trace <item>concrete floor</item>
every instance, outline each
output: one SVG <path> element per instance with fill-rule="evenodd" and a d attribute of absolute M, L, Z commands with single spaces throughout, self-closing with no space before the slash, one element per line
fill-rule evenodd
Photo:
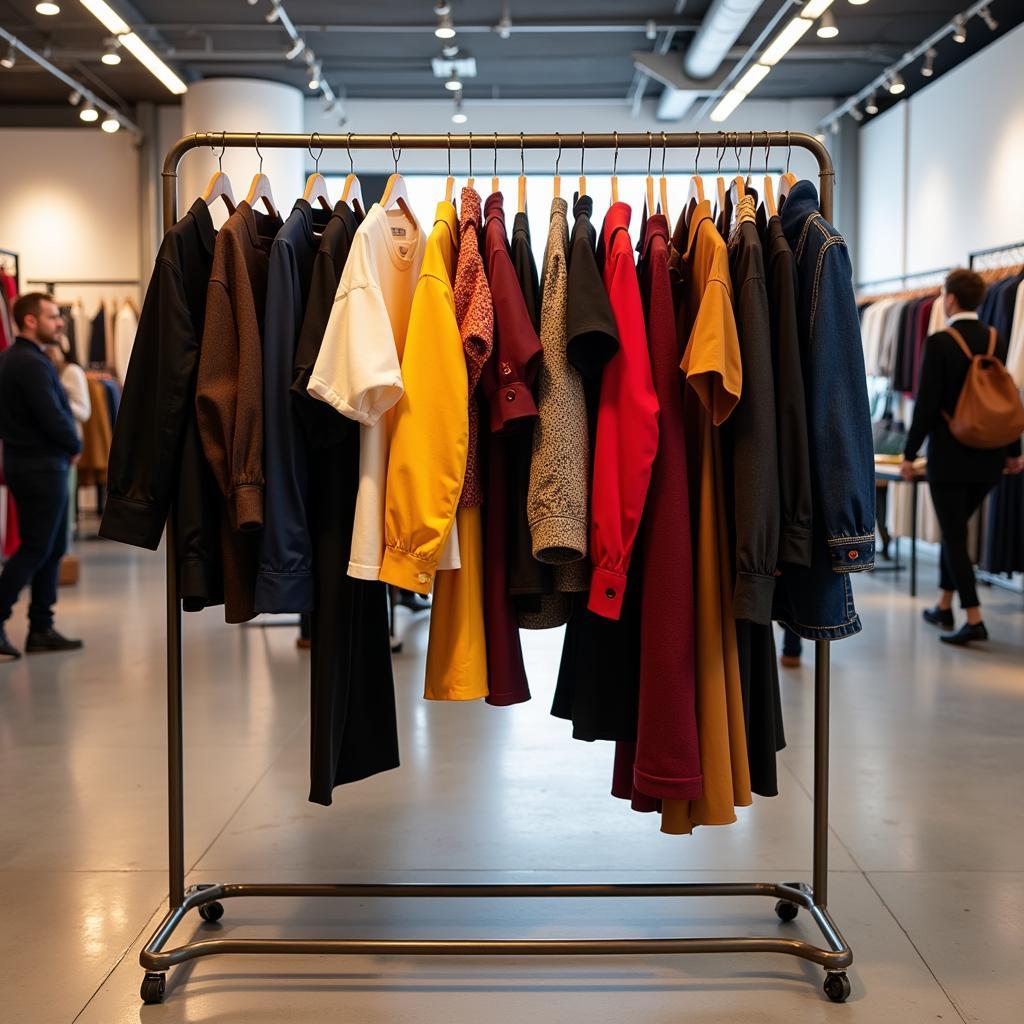
<path fill-rule="evenodd" d="M 856 578 L 865 633 L 834 645 L 831 908 L 855 951 L 852 1000 L 842 1007 L 824 1001 L 818 968 L 782 957 L 444 958 L 213 958 L 171 971 L 164 1005 L 140 1007 L 138 949 L 164 911 L 166 879 L 162 557 L 100 542 L 83 542 L 83 583 L 62 594 L 58 625 L 88 641 L 80 655 L 41 656 L 0 666 L 0 988 L 1 1019 L 19 1024 L 154 1022 L 306 1022 L 340 1018 L 368 1022 L 671 1022 L 1019 1022 L 1024 994 L 1024 827 L 1020 799 L 1024 763 L 1024 614 L 1019 596 L 985 591 L 992 642 L 985 650 L 948 650 L 923 623 L 901 577 Z M 400 770 L 340 791 L 330 810 L 307 804 L 307 688 L 293 628 L 225 627 L 216 611 L 186 618 L 187 863 L 192 881 L 349 880 L 676 880 L 805 878 L 810 869 L 812 673 L 810 664 L 784 675 L 787 736 L 779 799 L 760 801 L 733 826 L 675 839 L 607 795 L 610 749 L 574 742 L 548 713 L 559 637 L 530 634 L 527 655 L 536 700 L 517 708 L 427 704 L 420 697 L 426 624 L 414 624 L 396 661 L 404 764 Z M 814 935 L 803 920 L 780 926 L 768 901 L 542 901 L 486 902 L 386 901 L 234 901 L 217 927 L 191 920 L 179 933 L 344 937 L 601 936 L 755 932 Z M 10 631 L 20 641 L 25 625 L 20 608 Z"/>

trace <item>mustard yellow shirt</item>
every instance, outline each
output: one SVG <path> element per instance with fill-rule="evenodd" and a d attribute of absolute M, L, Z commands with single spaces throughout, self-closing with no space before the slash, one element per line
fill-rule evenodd
<path fill-rule="evenodd" d="M 453 283 L 458 247 L 458 223 L 455 208 L 450 202 L 439 202 L 412 303 L 401 366 L 404 392 L 394 409 L 386 488 L 384 525 L 385 551 L 379 579 L 417 593 L 429 593 L 453 526 L 466 471 L 468 439 L 468 387 L 465 357 L 455 310 Z"/>

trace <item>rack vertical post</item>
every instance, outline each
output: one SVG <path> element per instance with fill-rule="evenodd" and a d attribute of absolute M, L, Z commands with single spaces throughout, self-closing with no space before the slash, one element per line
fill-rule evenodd
<path fill-rule="evenodd" d="M 146 1004 L 162 1001 L 168 968 L 199 958 L 216 954 L 455 955 L 648 955 L 677 953 L 778 953 L 813 962 L 825 968 L 824 992 L 832 1001 L 843 1002 L 851 992 L 846 970 L 852 964 L 852 952 L 827 910 L 830 644 L 823 639 L 815 642 L 814 776 L 812 854 L 812 882 L 695 883 L 513 884 L 417 883 L 323 884 L 305 883 L 240 883 L 196 884 L 185 889 L 183 771 L 183 667 L 182 622 L 173 514 L 165 532 L 167 598 L 168 804 L 169 910 L 139 954 L 144 976 L 141 993 Z M 723 897 L 774 897 L 776 914 L 783 923 L 792 921 L 802 907 L 820 929 L 824 946 L 780 935 L 658 938 L 405 940 L 401 939 L 288 939 L 202 938 L 166 949 L 175 929 L 194 908 L 207 923 L 217 921 L 225 911 L 220 901 L 239 897 L 392 898 L 664 898 Z M 820 207 L 827 220 L 832 216 L 834 173 L 830 156 L 822 143 L 805 133 L 778 132 L 666 133 L 659 141 L 668 148 L 794 146 L 810 151 L 818 161 Z M 203 146 L 252 147 L 257 142 L 255 133 L 196 134 L 180 139 L 167 153 L 162 173 L 164 230 L 168 230 L 177 220 L 177 167 L 184 153 Z M 499 134 L 487 139 L 488 148 L 518 150 L 582 147 L 582 134 Z M 328 149 L 391 149 L 393 135 L 318 135 L 317 145 Z M 649 149 L 648 134 L 587 134 L 587 149 Z M 401 135 L 402 149 L 469 149 L 469 136 Z M 260 148 L 307 148 L 308 136 L 259 133 Z"/>

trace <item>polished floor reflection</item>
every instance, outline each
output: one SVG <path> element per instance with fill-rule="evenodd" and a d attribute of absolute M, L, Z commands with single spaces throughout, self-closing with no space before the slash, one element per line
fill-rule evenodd
<path fill-rule="evenodd" d="M 837 1007 L 822 999 L 817 968 L 779 957 L 547 958 L 218 958 L 172 971 L 164 1006 L 140 1008 L 138 948 L 163 911 L 166 884 L 162 557 L 100 542 L 83 542 L 83 582 L 62 592 L 58 626 L 88 641 L 83 654 L 39 656 L 0 666 L 0 997 L 5 1022 L 301 1022 L 334 1019 L 425 1024 L 534 1019 L 547 1022 L 802 1021 L 1016 1023 L 1024 996 L 1019 952 L 1024 941 L 1024 819 L 1019 811 L 1024 759 L 1024 609 L 1020 595 L 984 590 L 992 643 L 984 650 L 950 650 L 922 623 L 901 582 L 888 575 L 856 581 L 866 633 L 833 646 L 832 907 L 855 951 L 852 1001 Z M 812 662 L 783 676 L 788 738 L 777 800 L 760 800 L 736 825 L 683 838 L 661 836 L 654 820 L 609 798 L 610 748 L 571 741 L 566 724 L 548 716 L 560 639 L 556 634 L 528 635 L 527 661 L 536 700 L 517 708 L 425 703 L 420 696 L 427 623 L 404 621 L 405 647 L 397 662 L 403 768 L 338 792 L 332 809 L 307 803 L 308 696 L 303 655 L 295 649 L 296 629 L 271 622 L 228 628 L 215 612 L 186 619 L 186 854 L 191 880 L 691 880 L 807 877 L 810 867 Z M 234 901 L 216 927 L 190 922 L 179 931 L 245 935 L 386 937 L 674 935 L 789 930 L 812 937 L 801 922 L 782 927 L 766 901 L 324 901 Z M 25 629 L 20 609 L 9 632 L 17 642 Z"/>

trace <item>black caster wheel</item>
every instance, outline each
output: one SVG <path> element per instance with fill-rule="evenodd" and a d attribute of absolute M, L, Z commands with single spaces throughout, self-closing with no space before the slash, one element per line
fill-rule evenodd
<path fill-rule="evenodd" d="M 164 973 L 146 972 L 141 985 L 140 994 L 144 1004 L 149 1005 L 158 1004 L 162 1002 L 165 990 L 165 981 L 166 977 Z"/>
<path fill-rule="evenodd" d="M 851 993 L 851 984 L 845 972 L 835 972 L 826 974 L 823 987 L 826 996 L 833 1002 L 842 1003 L 846 1001 Z"/>
<path fill-rule="evenodd" d="M 209 903 L 203 904 L 198 908 L 200 916 L 206 923 L 214 923 L 220 920 L 224 914 L 224 906 L 219 902 L 214 901 Z"/>
<path fill-rule="evenodd" d="M 799 907 L 797 904 L 786 900 L 779 900 L 775 906 L 775 911 L 779 919 L 784 922 L 791 922 L 798 916 Z"/>

